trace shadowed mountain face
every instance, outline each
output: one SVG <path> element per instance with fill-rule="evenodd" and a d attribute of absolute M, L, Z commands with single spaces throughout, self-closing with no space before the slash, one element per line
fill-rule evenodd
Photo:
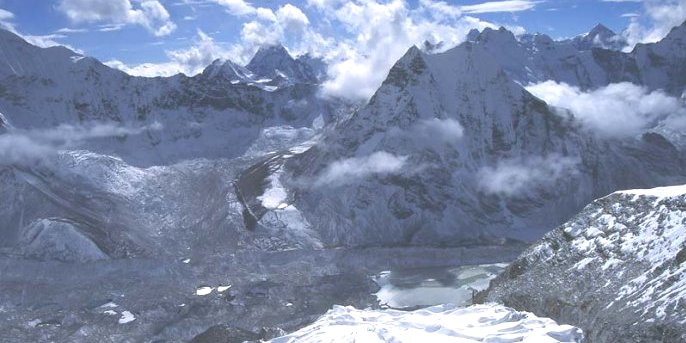
<path fill-rule="evenodd" d="M 493 51 L 494 47 L 510 52 L 507 41 L 511 42 L 514 52 L 524 48 L 512 34 L 502 29 L 482 31 L 476 42 L 468 42 L 442 54 L 426 55 L 414 47 L 392 68 L 385 82 L 365 107 L 327 133 L 320 143 L 287 163 L 297 195 L 297 203 L 326 244 L 350 246 L 494 243 L 508 239 L 533 240 L 568 218 L 590 201 L 618 189 L 674 184 L 686 180 L 685 154 L 658 133 L 623 139 L 604 138 L 584 130 L 574 118 L 558 110 L 553 110 L 513 80 L 515 58 L 502 63 L 511 54 Z M 646 51 L 680 51 L 683 27 L 675 29 L 663 42 L 637 47 L 631 55 L 607 50 L 577 51 L 575 57 L 589 53 L 606 54 L 618 63 L 628 60 L 636 61 Z M 379 151 L 390 154 L 391 159 L 379 163 L 400 163 L 401 167 L 391 170 L 369 165 Z M 678 94 L 686 85 L 683 78 L 668 77 L 658 83 Z M 678 54 L 663 62 L 664 68 L 681 68 L 686 59 Z M 369 172 L 332 173 L 332 166 L 339 168 L 348 164 L 359 171 L 369 167 Z M 646 62 L 634 75 L 639 77 L 656 66 Z M 594 87 L 607 85 L 608 80 L 598 80 Z M 566 43 L 553 43 L 554 49 L 563 49 Z M 551 59 L 542 51 L 542 58 Z M 675 46 L 666 50 L 667 43 Z"/>

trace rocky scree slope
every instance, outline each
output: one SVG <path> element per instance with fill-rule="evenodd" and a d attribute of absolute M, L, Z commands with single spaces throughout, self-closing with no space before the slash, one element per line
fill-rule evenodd
<path fill-rule="evenodd" d="M 686 338 L 686 185 L 660 188 L 617 192 L 593 202 L 569 221 L 546 235 L 514 261 L 502 274 L 492 281 L 488 290 L 476 297 L 481 301 L 497 301 L 520 310 L 525 310 L 582 328 L 587 342 L 684 342 Z"/>

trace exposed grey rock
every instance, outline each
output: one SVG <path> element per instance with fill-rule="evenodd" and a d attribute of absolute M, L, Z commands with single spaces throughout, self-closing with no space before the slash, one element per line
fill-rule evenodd
<path fill-rule="evenodd" d="M 503 274 L 492 280 L 489 289 L 477 296 L 477 301 L 497 301 L 520 310 L 528 311 L 582 328 L 587 342 L 683 342 L 686 338 L 686 237 L 686 186 L 674 186 L 656 190 L 619 192 L 595 201 L 568 222 L 555 229 L 527 250 L 507 268 Z"/>

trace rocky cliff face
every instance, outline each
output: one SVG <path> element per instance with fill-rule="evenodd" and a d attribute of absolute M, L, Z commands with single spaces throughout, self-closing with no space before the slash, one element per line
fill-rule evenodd
<path fill-rule="evenodd" d="M 509 266 L 503 274 L 491 282 L 490 288 L 478 297 L 482 301 L 498 301 L 518 309 L 532 312 L 581 327 L 588 342 L 683 342 L 686 338 L 686 233 L 686 186 L 674 186 L 654 189 L 617 192 L 593 202 L 569 221 L 551 232 L 531 247 Z"/>

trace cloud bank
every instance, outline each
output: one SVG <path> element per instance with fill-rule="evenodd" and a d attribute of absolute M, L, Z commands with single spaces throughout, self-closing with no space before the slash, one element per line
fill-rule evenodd
<path fill-rule="evenodd" d="M 620 138 L 634 136 L 662 121 L 686 116 L 686 111 L 681 101 L 660 91 L 649 92 L 646 88 L 629 83 L 618 83 L 587 92 L 583 92 L 579 88 L 553 81 L 547 81 L 527 86 L 527 90 L 551 105 L 569 109 L 580 122 L 587 128 L 601 135 L 608 137 Z"/>
<path fill-rule="evenodd" d="M 346 184 L 375 175 L 386 175 L 399 173 L 405 165 L 408 157 L 406 156 L 397 156 L 384 151 L 379 151 L 367 156 L 350 158 L 336 161 L 327 166 L 321 174 L 314 180 L 314 185 L 318 187 L 325 186 L 338 186 Z"/>
<path fill-rule="evenodd" d="M 90 139 L 112 137 L 139 134 L 147 130 L 159 130 L 163 128 L 159 123 L 137 128 L 124 127 L 108 123 L 92 123 L 88 125 L 77 126 L 64 124 L 49 129 L 17 130 L 13 129 L 6 133 L 0 135 L 0 166 L 19 165 L 30 165 L 56 154 L 59 150 L 73 148 Z"/>
<path fill-rule="evenodd" d="M 508 196 L 513 196 L 520 195 L 531 189 L 553 185 L 557 180 L 578 174 L 577 166 L 580 162 L 578 158 L 566 157 L 558 155 L 550 155 L 545 157 L 535 156 L 523 158 L 515 158 L 498 161 L 495 167 L 483 167 L 477 173 L 479 189 L 487 193 Z"/>

